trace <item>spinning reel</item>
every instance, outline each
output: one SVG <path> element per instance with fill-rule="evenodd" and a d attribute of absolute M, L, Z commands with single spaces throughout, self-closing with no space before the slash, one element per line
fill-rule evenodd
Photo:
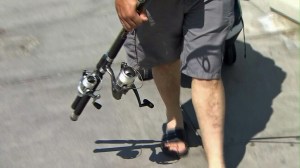
<path fill-rule="evenodd" d="M 77 88 L 78 94 L 71 106 L 74 111 L 73 112 L 70 117 L 71 121 L 76 121 L 84 109 L 90 98 L 93 98 L 93 104 L 95 108 L 99 109 L 103 106 L 97 101 L 101 98 L 101 94 L 95 94 L 95 91 L 97 91 L 97 88 L 101 82 L 106 71 L 110 76 L 111 80 L 111 87 L 113 96 L 116 100 L 120 100 L 123 94 L 126 94 L 129 90 L 133 90 L 138 102 L 140 108 L 146 106 L 152 109 L 154 106 L 149 100 L 145 99 L 141 102 L 140 96 L 134 83 L 136 78 L 139 74 L 134 68 L 129 66 L 123 62 L 121 65 L 120 72 L 116 78 L 111 66 L 112 63 L 125 41 L 128 33 L 125 29 L 122 29 L 118 36 L 111 47 L 107 53 L 102 56 L 96 67 L 95 71 L 88 71 L 84 70 L 83 72 Z M 137 9 L 138 12 L 142 10 L 145 4 L 145 0 L 138 0 L 138 4 Z"/>

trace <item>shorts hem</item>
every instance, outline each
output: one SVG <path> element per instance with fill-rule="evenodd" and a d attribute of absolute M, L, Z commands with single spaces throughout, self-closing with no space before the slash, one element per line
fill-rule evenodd
<path fill-rule="evenodd" d="M 201 74 L 201 72 L 197 74 L 190 72 L 186 70 L 182 70 L 181 73 L 183 73 L 183 74 L 193 78 L 205 80 L 212 80 L 221 79 L 221 73 L 212 74 L 204 73 L 202 72 Z"/>

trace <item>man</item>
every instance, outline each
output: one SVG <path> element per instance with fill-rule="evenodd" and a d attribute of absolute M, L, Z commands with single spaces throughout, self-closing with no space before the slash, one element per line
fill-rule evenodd
<path fill-rule="evenodd" d="M 126 41 L 125 45 L 128 55 L 128 62 L 139 66 L 140 67 L 152 68 L 153 77 L 159 92 L 166 107 L 166 112 L 167 120 L 166 129 L 162 141 L 162 148 L 165 153 L 171 155 L 177 154 L 179 156 L 186 155 L 188 148 L 184 136 L 184 127 L 179 98 L 180 94 L 180 72 L 192 77 L 192 100 L 201 132 L 202 139 L 208 162 L 210 168 L 225 168 L 223 152 L 225 100 L 223 84 L 221 78 L 221 71 L 225 38 L 233 23 L 234 17 L 233 8 L 234 4 L 234 0 L 151 0 L 151 3 L 147 6 L 147 10 L 139 14 L 135 11 L 137 0 L 115 0 L 116 9 L 121 23 L 126 30 L 130 32 Z"/>

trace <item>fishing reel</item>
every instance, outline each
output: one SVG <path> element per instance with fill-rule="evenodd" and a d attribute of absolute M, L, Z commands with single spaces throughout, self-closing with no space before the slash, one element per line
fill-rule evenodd
<path fill-rule="evenodd" d="M 84 97 L 86 95 L 92 98 L 93 98 L 93 105 L 98 109 L 99 109 L 103 106 L 101 104 L 96 101 L 101 98 L 100 94 L 95 94 L 94 91 L 95 86 L 100 84 L 102 79 L 100 78 L 96 72 L 89 72 L 85 70 L 84 70 L 82 74 L 82 76 L 80 80 L 77 88 L 78 92 L 78 96 L 80 97 Z"/>
<path fill-rule="evenodd" d="M 111 77 L 112 81 L 111 80 L 112 86 L 112 91 L 113 97 L 117 100 L 121 99 L 121 97 L 122 95 L 127 93 L 129 89 L 136 89 L 134 82 L 136 78 L 138 75 L 137 71 L 123 62 L 121 65 L 120 71 L 117 77 L 118 78 L 115 78 L 113 73 L 112 73 L 111 69 L 108 69 L 108 72 Z"/>

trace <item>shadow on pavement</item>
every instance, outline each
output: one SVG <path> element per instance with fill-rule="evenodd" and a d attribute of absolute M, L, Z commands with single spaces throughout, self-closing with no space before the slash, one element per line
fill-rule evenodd
<path fill-rule="evenodd" d="M 175 163 L 180 159 L 178 158 L 173 158 L 166 155 L 162 152 L 160 147 L 161 145 L 161 141 L 155 140 L 96 140 L 95 143 L 98 144 L 120 144 L 121 146 L 105 148 L 99 148 L 94 150 L 93 152 L 96 153 L 113 152 L 117 152 L 117 154 L 116 155 L 124 159 L 132 159 L 136 158 L 141 155 L 143 149 L 150 149 L 151 151 L 151 155 L 149 156 L 149 160 L 158 164 L 171 164 Z M 199 140 L 199 137 L 195 134 L 195 130 L 188 125 L 189 126 L 185 127 L 187 135 L 187 140 L 190 147 L 196 147 L 203 144 L 202 143 L 201 138 Z M 165 124 L 163 124 L 162 128 L 164 131 Z M 128 146 L 124 146 L 125 144 L 129 144 Z"/>
<path fill-rule="evenodd" d="M 238 55 L 237 62 L 231 66 L 224 66 L 223 69 L 222 78 L 224 83 L 226 98 L 226 108 L 225 131 L 225 157 L 227 168 L 233 168 L 237 167 L 243 158 L 245 153 L 246 146 L 256 134 L 264 130 L 273 112 L 272 105 L 273 100 L 281 93 L 281 86 L 287 74 L 279 67 L 275 63 L 272 59 L 265 57 L 253 49 L 250 45 L 246 43 L 247 51 L 247 59 L 243 58 L 244 43 L 237 41 L 236 46 Z M 199 128 L 195 115 L 191 100 L 189 100 L 182 105 L 182 107 L 189 116 L 195 128 Z M 183 75 L 182 80 L 182 87 L 190 87 L 190 83 L 191 79 Z"/>
<path fill-rule="evenodd" d="M 161 152 L 160 145 L 161 141 L 151 140 L 98 140 L 94 143 L 99 144 L 119 144 L 122 146 L 115 147 L 103 148 L 99 148 L 94 150 L 94 153 L 115 152 L 117 152 L 117 154 L 116 155 L 124 159 L 132 159 L 136 158 L 141 155 L 143 149 L 150 149 L 152 153 L 149 157 L 149 160 L 158 164 L 171 164 L 176 162 L 179 160 L 167 156 Z M 124 146 L 124 144 L 129 144 L 129 146 Z"/>

